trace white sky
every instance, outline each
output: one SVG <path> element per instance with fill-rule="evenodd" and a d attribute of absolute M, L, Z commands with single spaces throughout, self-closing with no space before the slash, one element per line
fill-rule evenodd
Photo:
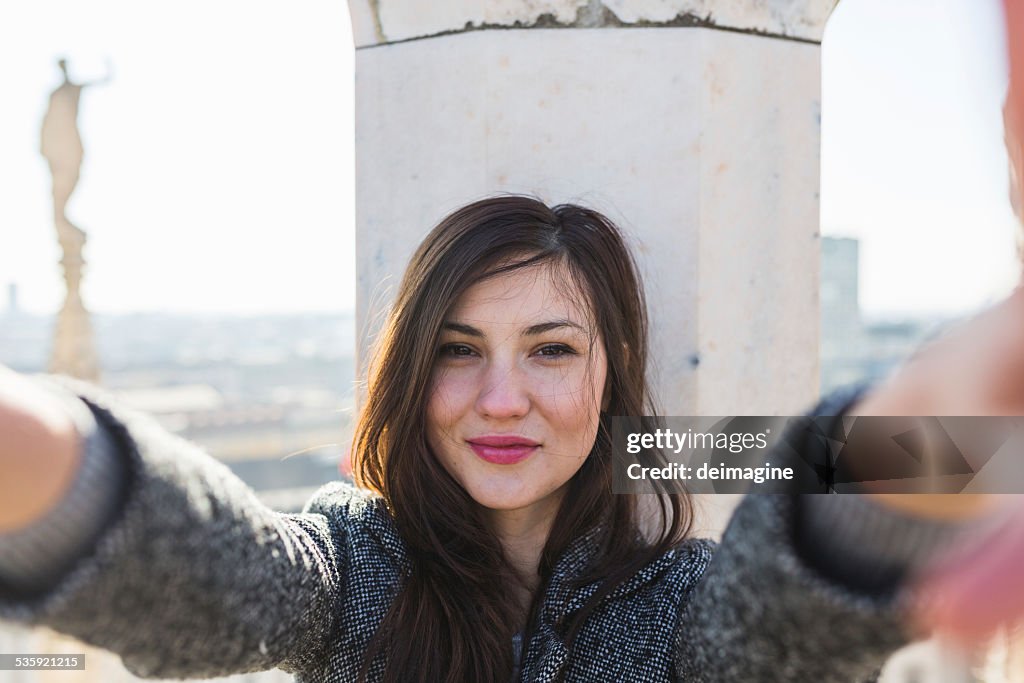
<path fill-rule="evenodd" d="M 22 307 L 40 314 L 58 309 L 62 293 L 46 166 L 38 152 L 39 128 L 48 93 L 60 82 L 55 60 L 66 54 L 76 80 L 102 77 L 107 59 L 115 66 L 112 84 L 84 91 L 80 123 L 87 154 L 82 179 L 69 207 L 69 216 L 90 234 L 85 300 L 95 311 L 281 312 L 349 310 L 354 302 L 352 49 L 345 1 L 309 0 L 286 4 L 264 0 L 88 0 L 34 0 L 30 3 L 6 3 L 0 11 L 0 283 L 18 282 Z M 1014 219 L 1008 208 L 1000 110 L 1005 84 L 1001 18 L 993 0 L 843 0 L 830 22 L 823 50 L 822 232 L 862 238 L 862 302 L 869 313 L 956 312 L 974 308 L 1008 290 L 1016 276 L 1013 246 Z"/>
<path fill-rule="evenodd" d="M 823 45 L 822 180 L 822 233 L 861 238 L 861 304 L 871 314 L 937 312 L 960 313 L 996 299 L 1010 290 L 1020 275 L 1013 242 L 1017 223 L 1009 207 L 1007 169 L 1001 113 L 1007 80 L 1003 20 L 1000 5 L 993 0 L 842 0 L 829 21 Z"/>
<path fill-rule="evenodd" d="M 84 299 L 96 311 L 166 310 L 252 313 L 351 309 L 354 305 L 352 102 L 353 58 L 347 7 L 343 0 L 304 0 L 290 3 L 262 0 L 37 0 L 4 4 L 0 14 L 0 69 L 3 97 L 0 126 L 0 284 L 18 282 L 23 308 L 36 312 L 56 311 L 63 295 L 46 164 L 38 152 L 40 124 L 49 93 L 60 81 L 56 57 L 67 54 L 76 80 L 103 76 L 106 57 L 115 65 L 112 84 L 84 91 L 79 120 L 86 152 L 81 181 L 69 205 L 68 216 L 89 233 Z"/>

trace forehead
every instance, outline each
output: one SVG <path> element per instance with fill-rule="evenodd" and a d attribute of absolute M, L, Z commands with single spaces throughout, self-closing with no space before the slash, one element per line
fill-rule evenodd
<path fill-rule="evenodd" d="M 592 318 L 588 298 L 564 267 L 550 264 L 539 264 L 513 270 L 509 272 L 487 278 L 472 285 L 456 301 L 448 316 L 449 320 L 465 323 L 522 326 L 555 319 L 567 319 L 587 329 L 592 328 Z"/>

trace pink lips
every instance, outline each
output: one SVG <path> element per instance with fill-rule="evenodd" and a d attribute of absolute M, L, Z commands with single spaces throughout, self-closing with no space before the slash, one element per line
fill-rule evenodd
<path fill-rule="evenodd" d="M 541 445 L 537 442 L 514 435 L 488 435 L 466 440 L 472 449 L 481 459 L 494 464 L 515 464 L 527 458 Z"/>

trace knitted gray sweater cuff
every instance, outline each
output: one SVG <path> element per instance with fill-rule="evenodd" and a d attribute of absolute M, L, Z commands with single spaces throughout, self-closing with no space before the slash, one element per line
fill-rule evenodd
<path fill-rule="evenodd" d="M 889 509 L 865 496 L 854 494 L 826 495 L 804 495 L 798 509 L 798 546 L 802 555 L 822 573 L 852 588 L 873 593 L 889 593 L 899 588 L 906 577 L 920 570 L 960 538 L 985 531 L 970 524 L 941 522 L 903 514 Z"/>
<path fill-rule="evenodd" d="M 22 530 L 0 534 L 0 582 L 19 591 L 32 593 L 45 590 L 54 585 L 79 559 L 83 558 L 117 511 L 121 500 L 126 472 L 106 430 L 99 426 L 87 404 L 50 378 L 39 378 L 39 384 L 63 403 L 79 434 L 82 451 L 81 464 L 69 489 L 60 502 L 42 518 Z"/>
<path fill-rule="evenodd" d="M 852 588 L 872 593 L 890 593 L 900 588 L 905 578 L 919 571 L 960 540 L 991 533 L 996 523 L 989 519 L 970 523 L 937 521 L 895 511 L 864 495 L 847 493 L 835 495 L 801 495 L 797 507 L 797 548 L 806 561 L 823 574 Z M 867 393 L 868 386 L 863 384 L 844 388 L 825 397 L 811 413 L 815 415 L 842 417 Z"/>

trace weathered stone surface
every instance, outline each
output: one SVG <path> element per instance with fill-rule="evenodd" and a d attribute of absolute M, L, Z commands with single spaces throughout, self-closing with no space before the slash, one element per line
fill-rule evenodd
<path fill-rule="evenodd" d="M 645 275 L 650 302 L 657 391 L 667 414 L 790 414 L 805 408 L 817 393 L 818 248 L 819 46 L 791 41 L 764 40 L 739 33 L 699 29 L 678 32 L 653 28 L 624 31 L 559 29 L 468 33 L 449 40 L 415 41 L 357 53 L 357 314 L 360 329 L 372 333 L 416 244 L 444 213 L 494 191 L 532 193 L 549 202 L 580 201 L 605 212 L 629 230 Z"/>
<path fill-rule="evenodd" d="M 349 0 L 356 45 L 362 47 L 484 28 L 563 27 L 572 28 L 682 26 L 710 26 L 820 42 L 825 23 L 838 0 L 438 0 L 428 3 L 417 0 Z"/>
<path fill-rule="evenodd" d="M 384 38 L 379 25 L 376 0 L 348 0 L 351 26 L 356 47 L 364 47 L 387 42 Z"/>
<path fill-rule="evenodd" d="M 487 26 L 502 27 L 529 26 L 544 22 L 571 25 L 576 21 L 578 12 L 587 6 L 589 0 L 435 0 L 426 3 L 421 0 L 360 0 L 376 7 L 376 14 L 384 39 L 374 42 L 392 42 Z"/>
<path fill-rule="evenodd" d="M 604 0 L 603 5 L 614 14 L 617 19 L 626 24 L 669 23 L 682 21 L 686 17 L 697 18 L 716 26 L 815 41 L 820 41 L 826 21 L 839 0 Z"/>

